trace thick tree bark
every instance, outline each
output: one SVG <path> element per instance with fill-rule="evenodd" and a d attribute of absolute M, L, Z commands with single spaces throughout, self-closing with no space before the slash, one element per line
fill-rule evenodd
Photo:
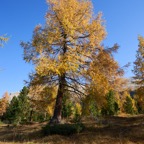
<path fill-rule="evenodd" d="M 64 75 L 60 77 L 59 78 L 59 86 L 57 95 L 56 100 L 55 109 L 54 110 L 54 114 L 51 120 L 50 119 L 50 124 L 56 124 L 61 122 L 61 118 L 62 108 L 62 101 L 64 93 L 65 81 L 65 75 Z"/>

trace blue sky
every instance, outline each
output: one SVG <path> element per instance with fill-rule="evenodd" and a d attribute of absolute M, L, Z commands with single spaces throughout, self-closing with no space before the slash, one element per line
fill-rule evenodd
<path fill-rule="evenodd" d="M 44 0 L 1 0 L 0 7 L 0 35 L 4 34 L 8 35 L 10 39 L 4 46 L 4 48 L 0 48 L 0 83 L 1 81 L 0 90 L 0 98 L 4 93 L 5 91 L 12 92 L 16 92 L 22 89 L 24 85 L 24 80 L 27 80 L 29 72 L 32 72 L 33 66 L 27 63 L 23 59 L 23 50 L 20 45 L 20 41 L 27 41 L 31 40 L 34 27 L 38 24 L 44 24 L 45 20 L 44 18 L 47 8 L 46 1 Z M 133 67 L 132 62 L 134 61 L 138 43 L 137 39 L 138 35 L 144 35 L 144 20 L 143 16 L 144 12 L 143 5 L 144 7 L 144 0 L 113 0 L 92 0 L 94 8 L 94 12 L 96 13 L 100 11 L 103 13 L 103 17 L 105 21 L 106 29 L 108 34 L 104 44 L 111 47 L 114 43 L 118 43 L 120 46 L 119 52 L 114 56 L 119 63 L 121 67 L 129 62 L 131 62 L 131 66 L 126 71 L 125 77 L 129 77 L 133 75 L 131 71 Z"/>

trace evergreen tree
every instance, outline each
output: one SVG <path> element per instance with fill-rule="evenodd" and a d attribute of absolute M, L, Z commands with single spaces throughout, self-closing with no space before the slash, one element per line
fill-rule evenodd
<path fill-rule="evenodd" d="M 126 100 L 124 104 L 124 108 L 126 113 L 131 114 L 135 113 L 134 112 L 134 109 L 132 99 L 129 95 L 128 97 L 127 95 Z"/>
<path fill-rule="evenodd" d="M 96 101 L 95 102 L 94 100 L 90 102 L 90 108 L 89 106 L 90 110 L 91 116 L 95 117 L 100 115 L 99 110 L 97 106 Z"/>
<path fill-rule="evenodd" d="M 19 114 L 21 118 L 21 121 L 28 121 L 29 120 L 30 112 L 30 103 L 29 99 L 28 94 L 29 91 L 27 87 L 23 87 L 23 88 L 20 93 L 18 97 L 20 108 L 20 114 Z"/>
<path fill-rule="evenodd" d="M 102 109 L 102 114 L 107 115 L 113 115 L 117 114 L 118 110 L 119 112 L 119 107 L 117 102 L 116 101 L 115 96 L 114 98 L 114 93 L 111 89 L 108 94 L 106 96 L 107 103 L 105 108 L 104 106 Z"/>
<path fill-rule="evenodd" d="M 115 105 L 114 107 L 115 102 L 114 93 L 115 92 L 111 91 L 107 94 L 107 111 L 109 115 L 114 115 L 115 111 Z"/>
<path fill-rule="evenodd" d="M 137 102 L 137 98 L 136 100 L 135 98 L 137 111 L 139 114 L 143 114 L 144 112 L 144 108 L 143 110 L 142 105 L 139 101 L 139 99 Z"/>
<path fill-rule="evenodd" d="M 17 96 L 14 96 L 9 105 L 9 106 L 6 111 L 5 115 L 5 119 L 6 119 L 11 123 L 19 124 L 20 123 L 24 121 L 28 121 L 28 120 L 30 113 L 30 103 L 28 97 L 28 91 L 27 87 L 24 87 L 20 93 L 19 96 L 15 97 Z"/>
<path fill-rule="evenodd" d="M 14 96 L 11 101 L 6 111 L 5 116 L 4 114 L 5 119 L 9 121 L 9 123 L 19 123 L 21 121 L 20 118 L 19 113 L 20 115 L 20 104 L 18 98 L 15 96 Z"/>
<path fill-rule="evenodd" d="M 71 116 L 72 114 L 72 109 L 73 105 L 71 101 L 70 100 L 68 95 L 64 95 L 62 103 L 62 116 L 63 118 L 67 118 Z"/>

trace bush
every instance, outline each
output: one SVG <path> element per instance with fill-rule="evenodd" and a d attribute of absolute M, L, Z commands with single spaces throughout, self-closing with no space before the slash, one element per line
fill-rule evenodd
<path fill-rule="evenodd" d="M 81 117 L 78 107 L 76 107 L 75 110 L 74 116 L 72 122 L 76 123 L 80 123 L 81 121 Z"/>
<path fill-rule="evenodd" d="M 50 126 L 52 125 L 46 125 L 45 128 L 44 126 L 42 130 L 44 135 L 54 135 L 55 134 L 68 136 L 73 134 L 82 132 L 83 128 L 84 130 L 84 125 L 80 123 L 78 124 L 60 124 L 54 125 Z"/>
<path fill-rule="evenodd" d="M 128 97 L 127 95 L 126 100 L 124 104 L 124 108 L 126 113 L 130 114 L 134 114 L 134 109 L 132 99 L 129 95 Z"/>
<path fill-rule="evenodd" d="M 120 109 L 118 103 L 117 103 L 115 98 L 114 93 L 113 91 L 108 91 L 110 92 L 106 95 L 107 105 L 106 106 L 102 108 L 101 113 L 103 115 L 116 115 Z"/>
<path fill-rule="evenodd" d="M 72 103 L 69 99 L 70 98 L 64 95 L 62 102 L 62 116 L 63 118 L 67 118 L 71 116 L 73 112 L 72 111 L 73 104 Z"/>
<path fill-rule="evenodd" d="M 109 115 L 107 113 L 107 109 L 103 107 L 102 106 L 101 113 L 103 116 Z"/>

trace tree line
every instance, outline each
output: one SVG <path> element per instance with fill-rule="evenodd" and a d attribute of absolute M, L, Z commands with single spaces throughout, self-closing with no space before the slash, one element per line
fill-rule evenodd
<path fill-rule="evenodd" d="M 144 113 L 144 109 L 139 104 L 137 97 L 131 97 L 131 96 L 128 91 L 123 92 L 119 93 L 119 99 L 117 96 L 116 92 L 112 91 L 110 91 L 106 94 L 105 99 L 105 103 L 104 105 L 99 107 L 96 100 L 89 96 L 86 97 L 80 101 L 74 99 L 70 99 L 73 97 L 70 93 L 66 93 L 63 98 L 62 103 L 62 119 L 66 121 L 76 122 L 80 122 L 82 117 L 89 116 L 95 118 L 97 118 L 103 116 L 110 116 L 124 114 L 140 114 Z M 29 90 L 27 87 L 23 87 L 21 91 L 18 96 L 14 96 L 11 101 L 7 92 L 2 96 L 4 97 L 0 99 L 0 117 L 1 121 L 2 121 L 9 124 L 27 124 L 35 122 L 39 122 L 50 121 L 52 117 L 54 109 L 54 105 L 50 104 L 49 103 L 48 105 L 46 100 L 44 105 L 44 102 L 38 100 L 34 101 L 29 94 Z"/>

